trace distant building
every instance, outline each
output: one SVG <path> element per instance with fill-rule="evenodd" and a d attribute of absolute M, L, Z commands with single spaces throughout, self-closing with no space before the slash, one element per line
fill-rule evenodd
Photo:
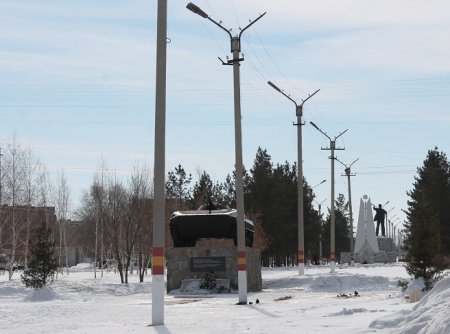
<path fill-rule="evenodd" d="M 10 259 L 14 254 L 14 261 L 18 263 L 23 263 L 28 242 L 33 236 L 34 230 L 39 224 L 44 223 L 51 228 L 55 236 L 56 215 L 54 207 L 17 206 L 1 205 L 0 208 L 0 254 L 4 254 Z"/>
<path fill-rule="evenodd" d="M 80 263 L 93 262 L 94 260 L 89 255 L 89 249 L 88 245 L 89 243 L 86 239 L 87 230 L 86 232 L 87 223 L 82 221 L 77 221 L 67 220 L 65 223 L 66 234 L 67 252 L 67 257 L 68 267 L 74 266 Z M 63 266 L 66 266 L 65 260 L 67 259 L 63 258 L 62 261 Z"/>

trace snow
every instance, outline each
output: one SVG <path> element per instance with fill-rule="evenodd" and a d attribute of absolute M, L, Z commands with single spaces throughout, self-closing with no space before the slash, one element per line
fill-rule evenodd
<path fill-rule="evenodd" d="M 24 298 L 24 301 L 35 302 L 40 302 L 53 300 L 58 298 L 58 296 L 53 290 L 50 286 L 44 286 L 44 287 L 37 289 L 34 290 L 30 293 Z"/>
<path fill-rule="evenodd" d="M 399 280 L 411 280 L 401 263 L 392 264 L 337 266 L 336 273 L 331 274 L 329 266 L 306 266 L 305 275 L 299 277 L 297 268 L 264 268 L 262 273 L 263 281 L 263 292 L 247 294 L 249 305 L 237 305 L 238 293 L 224 294 L 208 294 L 193 287 L 187 292 L 176 291 L 165 296 L 164 326 L 151 326 L 151 276 L 146 277 L 146 282 L 139 284 L 137 274 L 130 275 L 130 284 L 121 284 L 118 274 L 105 271 L 103 278 L 97 270 L 97 280 L 90 265 L 81 265 L 67 275 L 60 276 L 51 285 L 37 291 L 25 288 L 20 281 L 19 273 L 14 274 L 12 281 L 8 281 L 7 274 L 0 274 L 0 310 L 1 320 L 0 333 L 22 334 L 27 333 L 94 333 L 98 334 L 133 333 L 275 333 L 393 333 L 400 334 L 427 333 L 440 334 L 450 334 L 450 277 L 444 278 L 417 303 L 408 303 L 398 284 Z"/>

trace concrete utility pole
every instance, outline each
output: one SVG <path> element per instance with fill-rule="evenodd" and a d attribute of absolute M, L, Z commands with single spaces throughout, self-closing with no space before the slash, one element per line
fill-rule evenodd
<path fill-rule="evenodd" d="M 2 253 L 2 228 L 3 226 L 1 210 L 2 212 L 2 171 L 1 162 L 3 154 L 1 152 L 1 146 L 0 149 L 0 253 Z"/>
<path fill-rule="evenodd" d="M 298 275 L 304 275 L 304 204 L 303 175 L 302 142 L 302 125 L 305 125 L 302 122 L 303 108 L 303 104 L 318 92 L 320 89 L 311 94 L 299 104 L 295 101 L 287 94 L 270 81 L 268 81 L 268 84 L 287 98 L 296 106 L 297 123 L 293 123 L 297 128 L 297 147 L 298 145 L 297 170 L 298 181 L 297 190 L 297 204 L 298 226 Z"/>
<path fill-rule="evenodd" d="M 157 39 L 156 62 L 156 83 L 155 106 L 155 139 L 154 162 L 154 199 L 153 222 L 152 272 L 152 326 L 164 325 L 164 293 L 165 289 L 164 274 L 165 271 L 164 266 L 165 222 L 165 126 L 166 104 L 166 70 L 167 48 L 167 0 L 158 0 L 157 19 Z"/>
<path fill-rule="evenodd" d="M 393 235 L 394 249 L 397 253 L 398 250 L 397 247 L 399 243 L 399 240 L 397 230 L 400 231 L 395 224 L 399 220 L 398 216 L 393 222 L 392 220 L 393 231 Z M 398 253 L 397 254 L 398 256 Z"/>
<path fill-rule="evenodd" d="M 396 214 L 392 215 L 394 216 L 389 216 L 389 215 L 395 208 L 396 207 L 392 207 L 391 209 L 387 211 L 386 218 L 386 237 L 390 238 L 391 237 L 392 237 L 390 225 L 390 221 Z"/>
<path fill-rule="evenodd" d="M 323 150 L 331 150 L 331 156 L 329 157 L 331 160 L 331 201 L 330 226 L 330 265 L 331 273 L 335 273 L 336 260 L 335 245 L 335 184 L 334 165 L 334 161 L 336 158 L 334 154 L 334 150 L 343 150 L 346 148 L 336 148 L 336 139 L 343 135 L 348 129 L 342 132 L 337 136 L 332 139 L 314 123 L 310 121 L 310 124 L 330 140 L 330 148 L 320 148 Z"/>
<path fill-rule="evenodd" d="M 240 93 L 240 63 L 244 58 L 240 57 L 241 47 L 241 37 L 244 31 L 265 15 L 266 13 L 261 14 L 261 15 L 241 30 L 237 36 L 232 36 L 230 31 L 214 20 L 206 13 L 196 5 L 190 2 L 186 8 L 198 15 L 209 20 L 227 33 L 230 39 L 233 58 L 225 62 L 219 58 L 223 65 L 233 65 L 234 93 L 234 111 L 235 133 L 236 187 L 237 232 L 237 247 L 238 279 L 239 304 L 247 304 L 247 269 L 245 237 L 245 228 L 244 221 L 245 215 L 244 206 L 243 183 L 243 169 L 242 146 L 241 114 Z"/>
<path fill-rule="evenodd" d="M 319 220 L 320 226 L 319 243 L 319 259 L 321 262 L 323 254 L 322 253 L 322 223 L 321 212 L 321 208 L 322 204 L 327 200 L 325 198 L 324 200 L 320 202 L 320 203 L 314 200 L 318 206 Z"/>
<path fill-rule="evenodd" d="M 351 166 L 359 160 L 359 158 L 354 161 L 349 165 L 348 166 L 338 159 L 336 157 L 336 160 L 342 164 L 345 168 L 345 175 L 342 176 L 347 176 L 348 180 L 348 185 L 349 209 L 350 231 L 350 242 L 351 264 L 354 264 L 354 252 L 353 233 L 353 215 L 352 211 L 351 192 L 351 176 L 355 176 L 357 174 L 351 174 Z"/>

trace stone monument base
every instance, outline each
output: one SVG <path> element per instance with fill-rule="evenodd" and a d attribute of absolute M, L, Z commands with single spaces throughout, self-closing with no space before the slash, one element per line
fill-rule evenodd
<path fill-rule="evenodd" d="M 393 239 L 389 237 L 379 236 L 377 236 L 377 240 L 378 246 L 380 251 L 384 251 L 388 252 L 393 251 L 395 250 L 394 246 Z"/>
<path fill-rule="evenodd" d="M 397 258 L 397 253 L 394 251 L 385 252 L 387 251 L 381 251 L 379 252 L 374 252 L 358 253 L 354 254 L 355 263 L 360 263 L 364 264 L 373 263 L 392 263 L 396 262 Z M 340 255 L 340 263 L 350 263 L 351 256 L 351 252 L 342 252 Z"/>
<path fill-rule="evenodd" d="M 167 293 L 172 290 L 181 288 L 183 280 L 190 279 L 202 279 L 207 273 L 214 272 L 215 279 L 229 279 L 231 289 L 238 290 L 237 247 L 180 247 L 168 249 L 166 253 L 167 277 Z M 247 288 L 248 292 L 257 292 L 262 290 L 260 250 L 251 248 L 246 248 L 247 258 Z"/>

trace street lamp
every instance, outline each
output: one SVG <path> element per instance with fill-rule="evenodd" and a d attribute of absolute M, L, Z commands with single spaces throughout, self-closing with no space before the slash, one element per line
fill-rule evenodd
<path fill-rule="evenodd" d="M 319 261 L 321 261 L 322 255 L 322 230 L 321 211 L 321 206 L 326 200 L 325 198 L 322 202 L 318 203 L 314 198 L 313 201 L 318 205 L 319 221 L 319 228 L 320 226 L 319 235 Z M 318 186 L 326 182 L 326 178 L 319 183 L 311 188 L 311 189 L 315 189 Z"/>
<path fill-rule="evenodd" d="M 323 229 L 322 223 L 321 212 L 321 208 L 322 204 L 327 200 L 325 199 L 322 201 L 320 203 L 313 199 L 314 202 L 318 205 L 319 223 L 320 227 L 319 236 L 319 259 L 321 262 L 322 258 L 322 227 Z"/>
<path fill-rule="evenodd" d="M 238 279 L 239 304 L 247 304 L 247 266 L 245 240 L 244 209 L 243 182 L 242 136 L 241 123 L 240 88 L 240 74 L 239 69 L 240 63 L 244 58 L 240 57 L 241 45 L 241 37 L 243 32 L 265 15 L 266 13 L 261 14 L 261 15 L 241 30 L 237 36 L 232 36 L 230 31 L 214 20 L 206 13 L 193 3 L 189 3 L 186 8 L 203 18 L 207 19 L 226 32 L 230 38 L 231 45 L 232 59 L 226 62 L 222 61 L 223 65 L 233 65 L 234 93 L 235 151 L 236 185 L 237 233 L 237 247 Z"/>
<path fill-rule="evenodd" d="M 387 224 L 386 229 L 386 234 L 388 238 L 391 237 L 390 220 L 391 219 L 397 214 L 395 214 L 391 217 L 389 217 L 389 213 L 390 213 L 396 208 L 394 207 L 393 207 L 387 211 L 386 214 L 386 220 Z"/>
<path fill-rule="evenodd" d="M 393 236 L 393 227 L 394 227 L 392 219 L 397 216 L 397 213 L 393 214 L 395 215 L 392 215 L 388 221 L 390 222 L 389 226 L 389 230 L 390 234 L 388 236 L 392 238 Z"/>
<path fill-rule="evenodd" d="M 335 248 L 335 196 L 334 191 L 335 191 L 334 187 L 335 183 L 334 174 L 334 161 L 336 158 L 334 154 L 334 150 L 343 150 L 343 148 L 336 148 L 336 139 L 343 135 L 348 129 L 347 129 L 332 139 L 314 123 L 310 121 L 310 124 L 330 140 L 330 148 L 320 148 L 323 150 L 331 150 L 331 157 L 330 155 L 331 163 L 331 198 L 330 229 L 330 265 L 331 273 L 335 272 L 336 259 Z"/>
<path fill-rule="evenodd" d="M 1 214 L 2 204 L 2 175 L 1 160 L 3 155 L 1 152 L 1 146 L 0 149 L 0 253 L 2 253 L 2 218 Z"/>
<path fill-rule="evenodd" d="M 323 180 L 319 183 L 312 187 L 310 188 L 313 189 L 314 189 L 318 186 L 326 182 L 326 179 Z"/>
<path fill-rule="evenodd" d="M 354 263 L 354 256 L 353 231 L 353 217 L 351 195 L 351 176 L 353 176 L 356 174 L 351 174 L 351 166 L 359 160 L 359 157 L 355 160 L 349 165 L 344 164 L 343 162 L 336 158 L 337 161 L 342 164 L 345 168 L 345 176 L 347 176 L 348 180 L 348 185 L 349 209 L 350 231 L 350 264 L 353 265 Z"/>
<path fill-rule="evenodd" d="M 156 326 L 164 324 L 164 292 L 165 288 L 164 271 L 165 215 L 165 128 L 166 106 L 166 70 L 167 48 L 167 0 L 159 0 L 157 11 L 157 39 L 156 62 L 155 125 L 154 173 L 154 196 L 153 225 L 152 264 L 152 325 Z"/>
<path fill-rule="evenodd" d="M 305 125 L 302 122 L 303 108 L 303 104 L 318 92 L 319 92 L 320 88 L 311 94 L 299 104 L 294 100 L 287 94 L 270 81 L 267 83 L 274 89 L 280 93 L 293 102 L 296 108 L 297 123 L 293 123 L 297 128 L 297 144 L 298 148 L 297 169 L 298 181 L 297 190 L 298 194 L 297 201 L 298 227 L 298 275 L 304 275 L 304 221 L 303 176 L 303 171 L 302 164 L 303 166 L 302 149 L 302 125 Z M 326 181 L 324 180 L 322 183 Z"/>

